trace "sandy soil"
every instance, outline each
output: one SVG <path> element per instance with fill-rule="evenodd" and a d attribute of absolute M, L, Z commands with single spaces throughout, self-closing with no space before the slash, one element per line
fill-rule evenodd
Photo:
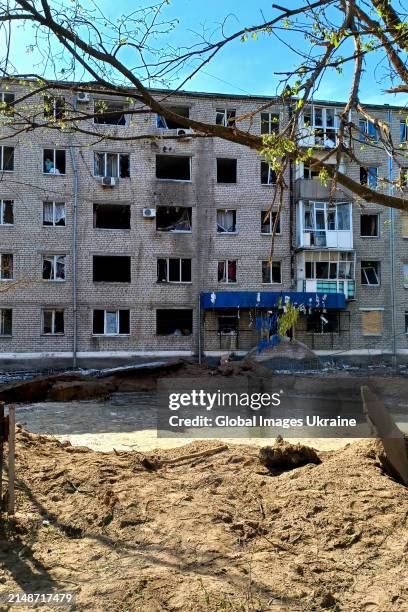
<path fill-rule="evenodd" d="M 260 464 L 255 446 L 231 444 L 214 456 L 193 458 L 191 454 L 221 446 L 219 441 L 197 441 L 181 448 L 150 453 L 146 459 L 145 453 L 133 452 L 100 453 L 84 448 L 62 445 L 56 440 L 21 432 L 17 439 L 18 509 L 14 523 L 6 522 L 1 535 L 0 556 L 0 590 L 74 590 L 77 596 L 75 610 L 212 612 L 219 611 L 302 611 L 323 610 L 380 612 L 407 610 L 408 592 L 408 489 L 393 481 L 380 470 L 373 441 L 361 441 L 336 451 L 320 453 L 321 465 L 310 464 L 288 472 L 271 474 Z M 159 468 L 148 471 L 154 462 Z"/>

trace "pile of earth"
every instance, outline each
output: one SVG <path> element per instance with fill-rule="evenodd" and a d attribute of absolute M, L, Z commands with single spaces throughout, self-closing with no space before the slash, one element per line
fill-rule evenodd
<path fill-rule="evenodd" d="M 382 472 L 374 442 L 369 440 L 349 445 L 342 450 L 315 454 L 299 447 L 294 464 L 287 446 L 280 452 L 260 453 L 255 446 L 225 445 L 218 441 L 198 441 L 180 448 L 145 455 L 137 452 L 100 453 L 20 430 L 17 435 L 17 512 L 14 519 L 3 522 L 0 546 L 0 591 L 75 591 L 78 610 L 194 611 L 245 610 L 307 611 L 316 610 L 400 612 L 408 600 L 408 490 Z M 276 464 L 278 454 L 285 458 L 285 466 Z M 274 470 L 266 467 L 272 459 Z"/>

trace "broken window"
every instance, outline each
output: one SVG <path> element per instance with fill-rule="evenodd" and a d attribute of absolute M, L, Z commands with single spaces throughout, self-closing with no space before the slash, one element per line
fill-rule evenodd
<path fill-rule="evenodd" d="M 131 283 L 131 256 L 93 256 L 93 282 Z"/>
<path fill-rule="evenodd" d="M 353 253 L 341 252 L 334 251 L 330 253 L 308 252 L 305 255 L 305 279 L 350 279 L 354 278 L 354 268 Z"/>
<path fill-rule="evenodd" d="M 382 334 L 382 327 L 383 311 L 379 309 L 374 309 L 370 310 L 362 310 L 362 332 L 363 336 L 378 336 Z"/>
<path fill-rule="evenodd" d="M 276 283 L 277 284 L 281 283 L 281 261 L 271 261 L 273 262 L 266 261 L 262 261 L 262 283 L 267 284 L 272 284 Z"/>
<path fill-rule="evenodd" d="M 261 113 L 261 134 L 275 134 L 279 133 L 279 114 L 275 113 Z"/>
<path fill-rule="evenodd" d="M 310 126 L 314 135 L 315 145 L 331 148 L 336 145 L 337 133 L 339 123 L 338 114 L 339 110 L 331 107 L 323 107 L 313 106 L 308 115 L 305 114 L 304 123 Z"/>
<path fill-rule="evenodd" d="M 218 315 L 218 329 L 219 333 L 224 334 L 237 334 L 239 329 L 239 316 L 236 311 L 230 310 L 224 310 L 222 314 Z"/>
<path fill-rule="evenodd" d="M 361 261 L 361 284 L 364 285 L 376 286 L 380 285 L 380 262 L 376 261 Z"/>
<path fill-rule="evenodd" d="M 408 140 L 408 120 L 403 121 L 402 119 L 400 122 L 400 142 L 403 143 L 407 142 Z"/>
<path fill-rule="evenodd" d="M 408 263 L 404 263 L 403 266 L 403 282 L 404 288 L 408 288 Z"/>
<path fill-rule="evenodd" d="M 192 207 L 164 206 L 158 206 L 156 210 L 156 230 L 166 232 L 191 232 L 192 226 Z"/>
<path fill-rule="evenodd" d="M 261 211 L 261 234 L 273 234 L 274 231 L 276 235 L 281 233 L 280 222 L 280 214 L 279 217 L 277 211 L 269 211 Z"/>
<path fill-rule="evenodd" d="M 43 172 L 47 174 L 62 175 L 66 174 L 66 151 L 58 149 L 43 149 Z"/>
<path fill-rule="evenodd" d="M 159 179 L 185 181 L 191 181 L 191 158 L 188 156 L 162 155 L 156 155 L 156 177 Z"/>
<path fill-rule="evenodd" d="M 44 98 L 44 118 L 49 119 L 59 120 L 64 118 L 65 113 L 65 98 L 62 96 L 53 96 L 45 95 Z"/>
<path fill-rule="evenodd" d="M 408 334 L 408 311 L 405 311 L 404 315 L 405 323 L 405 334 Z"/>
<path fill-rule="evenodd" d="M 180 283 L 187 282 L 191 282 L 191 259 L 179 258 L 161 258 L 157 260 L 157 281 L 160 282 Z"/>
<path fill-rule="evenodd" d="M 361 237 L 379 237 L 379 214 L 362 214 L 360 218 L 360 233 Z"/>
<path fill-rule="evenodd" d="M 319 333 L 339 333 L 340 328 L 339 321 L 339 313 L 335 312 L 326 312 L 323 314 L 319 312 L 314 312 L 308 315 L 307 314 L 306 325 L 306 331 L 310 332 Z"/>
<path fill-rule="evenodd" d="M 192 327 L 193 311 L 190 309 L 158 309 L 156 312 L 156 331 L 157 335 L 168 336 L 190 336 L 192 333 Z"/>
<path fill-rule="evenodd" d="M 276 184 L 276 173 L 267 162 L 261 162 L 261 184 L 268 184 L 266 185 Z"/>
<path fill-rule="evenodd" d="M 0 256 L 0 280 L 13 280 L 13 254 L 9 253 L 2 253 Z"/>
<path fill-rule="evenodd" d="M 14 225 L 14 200 L 0 200 L 0 225 Z"/>
<path fill-rule="evenodd" d="M 231 210 L 217 209 L 217 233 L 236 233 L 236 210 Z"/>
<path fill-rule="evenodd" d="M 372 189 L 376 188 L 378 184 L 378 168 L 373 166 L 371 167 L 360 167 L 360 184 L 364 185 L 368 185 Z"/>
<path fill-rule="evenodd" d="M 66 207 L 65 202 L 43 202 L 43 225 L 46 226 L 54 226 L 54 227 L 66 225 Z"/>
<path fill-rule="evenodd" d="M 15 94 L 6 92 L 0 92 L 0 115 L 7 117 L 12 117 L 14 114 L 14 110 Z"/>
<path fill-rule="evenodd" d="M 8 308 L 0 308 L 0 336 L 12 336 L 12 309 Z"/>
<path fill-rule="evenodd" d="M 359 119 L 359 127 L 360 131 L 359 136 L 359 140 L 362 142 L 378 142 L 379 138 L 379 133 L 374 123 L 365 119 Z"/>
<path fill-rule="evenodd" d="M 94 152 L 94 175 L 97 177 L 130 178 L 130 158 L 129 154 L 102 152 Z"/>
<path fill-rule="evenodd" d="M 45 335 L 64 335 L 64 310 L 58 309 L 44 309 L 42 312 L 42 333 Z"/>
<path fill-rule="evenodd" d="M 130 312 L 128 309 L 108 310 L 97 309 L 93 311 L 93 335 L 130 335 Z"/>
<path fill-rule="evenodd" d="M 408 167 L 401 167 L 400 170 L 400 185 L 401 189 L 405 189 L 404 190 L 408 188 Z"/>
<path fill-rule="evenodd" d="M 157 127 L 161 129 L 189 129 L 186 128 L 176 121 L 171 120 L 159 115 L 156 116 Z M 190 110 L 189 107 L 181 106 L 174 106 L 168 108 L 174 113 L 186 118 L 189 118 L 189 114 Z"/>
<path fill-rule="evenodd" d="M 108 204 L 98 204 L 94 203 L 93 208 L 93 224 L 94 228 L 109 229 L 130 229 L 131 210 L 130 205 Z"/>
<path fill-rule="evenodd" d="M 120 101 L 102 100 L 96 100 L 94 104 L 94 124 L 126 126 L 126 116 L 125 111 L 127 110 L 127 106 Z"/>
<path fill-rule="evenodd" d="M 42 277 L 44 280 L 57 281 L 64 281 L 66 277 L 66 255 L 43 255 L 43 268 Z"/>
<path fill-rule="evenodd" d="M 237 183 L 237 159 L 221 158 L 217 158 L 217 183 Z"/>
<path fill-rule="evenodd" d="M 224 260 L 218 262 L 218 282 L 223 283 L 237 283 L 237 261 L 233 260 Z"/>
<path fill-rule="evenodd" d="M 318 170 L 314 170 L 310 165 L 304 164 L 303 177 L 304 179 L 311 180 L 319 177 L 319 172 Z"/>
<path fill-rule="evenodd" d="M 0 146 L 0 171 L 14 171 L 14 147 L 6 146 Z"/>
<path fill-rule="evenodd" d="M 216 125 L 220 125 L 226 127 L 235 127 L 236 111 L 235 109 L 218 108 L 216 111 Z"/>

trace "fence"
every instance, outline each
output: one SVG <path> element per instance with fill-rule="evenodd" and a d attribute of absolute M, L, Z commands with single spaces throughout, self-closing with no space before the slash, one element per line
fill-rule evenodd
<path fill-rule="evenodd" d="M 0 517 L 5 510 L 9 515 L 13 515 L 15 511 L 15 408 L 11 404 L 8 408 L 8 415 L 5 417 L 5 406 L 3 402 L 0 402 Z M 3 481 L 3 477 L 5 471 L 7 474 L 7 487 Z M 7 456 L 7 462 L 5 462 L 5 455 L 4 451 L 6 444 L 8 449 Z M 3 496 L 3 489 L 6 490 Z"/>

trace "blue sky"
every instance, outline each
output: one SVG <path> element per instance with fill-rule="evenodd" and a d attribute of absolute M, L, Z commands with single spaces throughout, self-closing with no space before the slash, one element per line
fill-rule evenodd
<path fill-rule="evenodd" d="M 237 41 L 230 44 L 198 74 L 182 88 L 190 90 L 239 94 L 275 95 L 279 79 L 274 72 L 288 70 L 296 65 L 296 56 L 274 37 L 260 35 L 256 41 L 250 39 L 245 43 Z M 271 15 L 271 0 L 205 0 L 172 0 L 164 14 L 168 19 L 179 18 L 179 24 L 171 34 L 159 39 L 160 46 L 169 43 L 175 46 L 188 45 L 197 41 L 197 33 L 204 27 L 212 31 L 219 27 L 220 22 L 227 16 L 226 29 L 227 33 L 231 33 L 244 27 L 262 22 L 262 11 L 268 19 Z M 378 64 L 379 57 L 372 57 L 366 65 L 361 92 L 362 101 L 368 103 L 378 103 L 403 104 L 408 101 L 408 97 L 384 95 L 381 91 L 389 85 L 384 79 L 384 67 Z M 19 27 L 14 34 L 13 61 L 20 72 L 31 72 L 39 57 L 35 50 L 27 55 L 27 45 L 33 42 L 30 27 L 23 30 Z M 352 66 L 350 65 L 341 76 L 332 72 L 325 77 L 315 98 L 325 99 L 346 100 L 351 83 Z M 114 18 L 131 11 L 144 4 L 151 4 L 147 1 L 121 0 L 116 5 L 109 0 L 95 0 L 102 10 Z M 308 45 L 301 35 L 286 31 L 281 34 L 293 44 L 307 49 Z M 290 8 L 300 5 L 293 0 L 282 0 L 281 4 Z M 131 66 L 134 58 L 130 53 L 124 56 Z M 36 72 L 42 71 L 37 65 Z"/>

